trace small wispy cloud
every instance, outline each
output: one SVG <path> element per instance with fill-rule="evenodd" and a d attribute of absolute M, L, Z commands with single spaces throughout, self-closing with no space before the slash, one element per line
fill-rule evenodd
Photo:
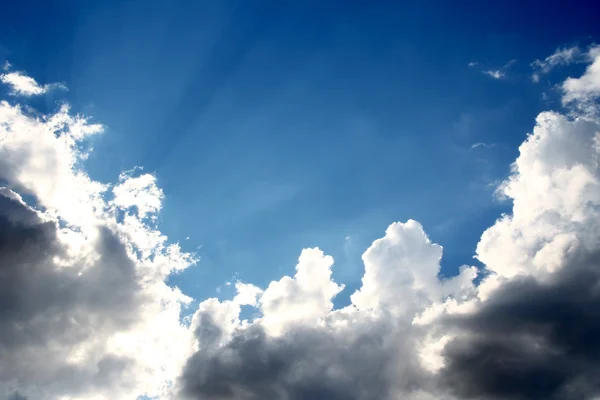
<path fill-rule="evenodd" d="M 474 67 L 478 65 L 478 62 L 474 61 L 470 62 L 468 64 L 469 67 Z"/>
<path fill-rule="evenodd" d="M 517 62 L 517 60 L 515 59 L 511 59 L 501 67 L 499 68 L 493 68 L 482 70 L 480 71 L 484 74 L 494 79 L 501 79 L 505 77 L 506 77 L 506 72 L 511 66 Z M 479 64 L 477 63 L 469 63 L 469 67 L 474 67 Z"/>
<path fill-rule="evenodd" d="M 42 95 L 54 89 L 68 90 L 65 85 L 58 83 L 40 85 L 35 79 L 17 71 L 13 72 L 8 72 L 0 75 L 0 81 L 6 85 L 10 86 L 11 90 L 10 94 L 17 96 L 26 96 L 26 97 Z M 7 62 L 4 66 L 4 70 L 10 69 L 11 65 Z"/>
<path fill-rule="evenodd" d="M 500 79 L 504 77 L 505 77 L 505 73 L 503 71 L 499 70 L 486 70 L 481 72 L 495 79 Z"/>
<path fill-rule="evenodd" d="M 530 65 L 534 70 L 532 77 L 533 82 L 539 82 L 541 75 L 549 73 L 553 69 L 558 66 L 565 66 L 577 61 L 581 58 L 582 54 L 581 50 L 576 46 L 566 48 L 568 47 L 559 48 L 551 55 L 542 60 L 536 60 Z"/>
<path fill-rule="evenodd" d="M 496 146 L 496 144 L 492 143 L 490 144 L 482 142 L 479 142 L 474 144 L 470 147 L 473 149 L 478 148 L 492 148 Z"/>

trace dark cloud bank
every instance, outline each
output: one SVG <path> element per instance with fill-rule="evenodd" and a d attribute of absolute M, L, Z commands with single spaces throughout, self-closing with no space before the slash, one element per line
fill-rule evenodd
<path fill-rule="evenodd" d="M 422 387 L 434 387 L 440 398 L 518 400 L 591 399 L 600 393 L 600 252 L 592 256 L 580 255 L 572 257 L 567 267 L 549 281 L 542 283 L 531 277 L 506 283 L 475 313 L 469 316 L 445 318 L 440 329 L 459 332 L 459 336 L 447 344 L 444 352 L 445 366 L 438 374 L 427 374 L 414 359 L 404 390 L 414 391 Z M 238 334 L 227 345 L 212 352 L 200 351 L 189 359 L 182 378 L 182 396 L 191 399 L 275 399 L 306 400 L 345 399 L 368 400 L 396 398 L 394 377 L 389 374 L 391 359 L 377 329 L 354 338 L 332 337 L 319 330 L 298 329 L 280 338 L 269 338 L 259 326 Z M 334 378 L 326 372 L 333 367 L 344 372 Z M 206 321 L 202 326 L 212 326 L 212 334 L 219 335 L 219 328 Z M 410 363 L 411 353 L 406 353 L 405 363 Z M 399 335 L 396 340 L 402 342 L 407 339 Z"/>
<path fill-rule="evenodd" d="M 532 278 L 522 279 L 507 283 L 494 294 L 477 313 L 461 318 L 456 318 L 446 321 L 452 328 L 459 329 L 460 337 L 448 344 L 445 350 L 446 365 L 440 376 L 441 384 L 449 388 L 460 398 L 479 399 L 588 399 L 600 394 L 600 251 L 592 256 L 581 254 L 571 257 L 566 267 L 548 282 L 540 282 Z"/>

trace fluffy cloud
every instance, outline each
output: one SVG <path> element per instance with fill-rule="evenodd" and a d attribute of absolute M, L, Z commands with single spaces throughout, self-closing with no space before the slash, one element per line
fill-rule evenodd
<path fill-rule="evenodd" d="M 0 147 L 0 170 L 3 178 L 25 193 L 34 195 L 42 206 L 54 211 L 68 224 L 76 226 L 92 226 L 97 222 L 99 212 L 104 206 L 101 194 L 107 189 L 106 185 L 90 180 L 85 173 L 76 167 L 85 157 L 85 152 L 79 144 L 89 136 L 98 134 L 103 130 L 100 124 L 89 124 L 87 120 L 80 116 L 71 116 L 68 105 L 63 105 L 57 113 L 39 118 L 25 111 L 24 107 L 10 104 L 6 101 L 0 101 L 0 133 L 3 143 Z"/>
<path fill-rule="evenodd" d="M 600 395 L 600 314 L 600 294 L 597 289 L 600 278 L 599 253 L 591 254 L 584 250 L 571 252 L 564 260 L 564 268 L 543 281 L 529 276 L 511 280 L 499 287 L 489 299 L 480 306 L 475 313 L 448 318 L 446 328 L 457 333 L 456 338 L 448 343 L 444 350 L 445 364 L 439 375 L 441 380 L 458 398 L 509 399 L 587 399 Z"/>
<path fill-rule="evenodd" d="M 564 91 L 563 103 L 567 103 L 583 104 L 586 108 L 595 110 L 595 105 L 589 105 L 597 99 L 600 94 L 600 46 L 589 49 L 588 57 L 593 61 L 587 68 L 583 76 L 576 78 L 569 78 L 563 83 L 562 87 Z"/>
<path fill-rule="evenodd" d="M 261 317 L 252 322 L 239 320 L 239 306 L 227 301 L 220 304 L 215 298 L 202 303 L 193 320 L 192 327 L 197 339 L 197 350 L 188 361 L 178 387 L 177 398 L 204 399 L 252 399 L 273 398 L 280 399 L 424 399 L 436 390 L 432 373 L 426 365 L 434 355 L 418 350 L 428 343 L 422 327 L 412 323 L 416 313 L 437 302 L 442 302 L 450 291 L 462 299 L 473 293 L 474 269 L 465 267 L 459 276 L 447 281 L 439 281 L 437 277 L 440 269 L 441 247 L 430 242 L 419 223 L 412 221 L 392 224 L 384 237 L 374 242 L 363 256 L 366 269 L 362 288 L 353 295 L 351 306 L 334 311 L 332 300 L 343 288 L 331 279 L 332 258 L 318 249 L 305 249 L 300 256 L 294 277 L 285 277 L 269 285 L 260 295 L 258 303 Z"/>
<path fill-rule="evenodd" d="M 600 195 L 597 166 L 598 158 L 598 121 L 582 117 L 571 119 L 555 112 L 545 112 L 539 115 L 533 132 L 520 147 L 521 154 L 513 165 L 513 175 L 500 187 L 500 193 L 513 200 L 513 212 L 497 221 L 495 225 L 484 232 L 477 248 L 478 259 L 486 265 L 487 269 L 502 277 L 512 277 L 516 275 L 539 275 L 549 273 L 559 268 L 564 253 L 575 243 L 584 243 L 592 249 L 596 246 L 594 237 L 597 227 L 593 220 L 597 218 Z"/>
<path fill-rule="evenodd" d="M 0 103 L 0 179 L 8 184 L 0 192 L 0 395 L 13 399 L 133 399 L 142 394 L 167 399 L 286 399 L 426 400 L 441 399 L 579 399 L 600 396 L 599 362 L 600 308 L 599 221 L 600 199 L 600 121 L 592 111 L 598 94 L 589 83 L 599 79 L 597 64 L 600 55 L 591 49 L 592 62 L 582 77 L 567 80 L 563 85 L 565 104 L 571 107 L 567 115 L 556 112 L 541 113 L 499 193 L 513 203 L 513 209 L 483 233 L 475 254 L 485 267 L 462 266 L 459 275 L 445 279 L 439 277 L 442 248 L 429 239 L 420 223 L 412 220 L 395 223 L 365 251 L 363 283 L 344 308 L 335 309 L 333 300 L 345 287 L 332 279 L 333 258 L 316 248 L 301 251 L 294 276 L 286 276 L 262 288 L 237 281 L 233 300 L 204 299 L 186 327 L 179 322 L 180 309 L 191 300 L 163 282 L 170 273 L 184 269 L 197 260 L 167 240 L 154 224 L 164 196 L 153 175 L 135 171 L 122 174 L 114 186 L 93 181 L 81 169 L 87 136 L 101 133 L 102 127 L 62 109 L 52 116 L 38 117 L 6 102 Z M 255 307 L 255 319 L 242 319 L 241 306 Z M 35 204 L 27 204 L 18 193 L 34 196 Z"/>
<path fill-rule="evenodd" d="M 148 174 L 144 174 L 136 177 L 131 175 L 131 173 L 123 173 L 119 178 L 119 184 L 113 188 L 114 199 L 112 200 L 112 204 L 123 209 L 128 209 L 132 207 L 136 207 L 137 216 L 143 218 L 152 213 L 156 213 L 160 209 L 164 195 L 161 189 L 157 187 L 155 176 Z"/>
<path fill-rule="evenodd" d="M 134 399 L 139 395 L 165 395 L 170 384 L 179 373 L 188 349 L 188 329 L 179 322 L 181 307 L 191 300 L 175 289 L 167 286 L 163 281 L 171 271 L 183 269 L 196 261 L 194 257 L 181 251 L 177 244 L 169 244 L 148 216 L 160 210 L 162 196 L 151 174 L 123 175 L 113 190 L 113 200 L 108 200 L 108 185 L 91 180 L 80 167 L 85 155 L 85 141 L 87 136 L 101 133 L 102 125 L 90 124 L 84 117 L 72 115 L 66 105 L 53 115 L 40 116 L 20 106 L 3 101 L 0 105 L 0 180 L 7 186 L 0 189 L 0 398 L 29 399 Z M 29 196 L 34 203 L 28 205 L 18 193 Z"/>
<path fill-rule="evenodd" d="M 599 165 L 600 121 L 592 115 L 575 111 L 569 117 L 553 112 L 540 113 L 533 132 L 520 147 L 520 155 L 513 165 L 513 173 L 499 190 L 513 201 L 513 213 L 501 218 L 483 234 L 477 249 L 477 257 L 485 264 L 488 275 L 478 287 L 478 300 L 470 312 L 443 315 L 434 322 L 450 336 L 441 353 L 444 364 L 438 375 L 440 385 L 459 398 L 474 399 L 569 399 L 596 398 L 600 393 L 598 341 L 600 285 L 599 243 L 600 177 Z M 589 67 L 583 77 L 599 73 L 597 69 Z M 592 51 L 593 67 L 598 61 L 598 54 Z M 565 99 L 571 95 L 565 82 Z M 586 97 L 580 100 L 589 104 L 590 99 Z"/>
<path fill-rule="evenodd" d="M 56 393 L 86 390 L 80 385 L 90 385 L 110 392 L 121 383 L 110 380 L 110 374 L 123 374 L 130 366 L 131 360 L 115 352 L 106 352 L 104 340 L 115 331 L 126 330 L 135 323 L 144 295 L 132 261 L 128 258 L 125 250 L 114 233 L 104 228 L 99 229 L 97 237 L 90 241 L 85 253 L 73 260 L 66 253 L 56 221 L 47 220 L 23 203 L 17 195 L 5 189 L 0 200 L 0 258 L 2 262 L 0 292 L 0 308 L 2 312 L 2 326 L 0 330 L 0 375 L 3 381 L 14 382 L 19 386 L 32 382 Z"/>

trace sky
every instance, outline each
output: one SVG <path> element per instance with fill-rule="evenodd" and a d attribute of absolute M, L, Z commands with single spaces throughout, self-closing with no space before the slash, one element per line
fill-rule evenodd
<path fill-rule="evenodd" d="M 598 239 L 600 133 L 600 42 L 596 8 L 589 2 L 488 2 L 232 1 L 66 1 L 23 1 L 1 6 L 0 29 L 0 399 L 278 399 L 491 400 L 600 398 L 600 343 Z"/>

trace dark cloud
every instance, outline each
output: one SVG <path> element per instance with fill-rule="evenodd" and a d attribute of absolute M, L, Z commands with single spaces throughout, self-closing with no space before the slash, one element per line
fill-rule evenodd
<path fill-rule="evenodd" d="M 533 279 L 518 279 L 505 284 L 474 314 L 452 319 L 450 323 L 453 329 L 458 329 L 459 337 L 447 345 L 445 352 L 446 365 L 439 377 L 458 397 L 467 399 L 554 400 L 588 399 L 600 394 L 600 254 L 592 257 L 579 255 L 570 258 L 565 268 L 545 282 Z"/>
<path fill-rule="evenodd" d="M 89 179 L 80 162 L 87 156 L 87 137 L 102 131 L 102 125 L 87 123 L 87 117 L 70 113 L 68 104 L 62 104 L 56 112 L 43 114 L 27 106 L 0 101 L 0 185 L 11 189 L 0 187 L 0 399 L 6 399 L 15 393 L 33 400 L 81 399 L 85 398 L 136 399 L 141 393 L 150 397 L 167 396 L 167 383 L 177 375 L 187 347 L 188 332 L 179 319 L 181 307 L 190 300 L 178 290 L 165 285 L 166 276 L 173 270 L 181 271 L 195 262 L 195 257 L 169 241 L 157 228 L 154 222 L 162 203 L 162 193 L 155 184 L 156 178 L 150 174 L 124 173 L 116 185 L 109 185 Z M 114 197 L 109 202 L 104 196 L 112 186 Z M 26 204 L 46 210 L 39 214 Z"/>
<path fill-rule="evenodd" d="M 372 325 L 355 322 L 350 329 L 341 331 L 315 327 L 296 327 L 279 337 L 270 336 L 258 323 L 236 333 L 228 340 L 208 313 L 201 315 L 195 334 L 204 347 L 189 359 L 181 379 L 181 398 L 210 400 L 217 399 L 288 399 L 292 400 L 325 399 L 377 399 L 410 398 L 408 394 L 424 389 L 442 399 L 519 400 L 563 400 L 592 399 L 600 394 L 600 253 L 591 256 L 583 251 L 569 256 L 563 269 L 543 279 L 533 277 L 512 279 L 501 286 L 473 314 L 448 316 L 436 322 L 435 329 L 458 334 L 456 338 L 447 344 L 443 353 L 445 365 L 437 374 L 425 374 L 415 358 L 417 347 L 412 337 L 422 337 L 419 333 L 405 334 L 379 321 Z"/>
<path fill-rule="evenodd" d="M 100 387 L 105 383 L 110 384 L 111 370 L 125 370 L 128 360 L 109 355 L 100 356 L 92 376 L 84 377 L 85 372 L 65 360 L 71 351 L 85 340 L 101 338 L 108 333 L 129 326 L 135 321 L 139 301 L 139 285 L 134 266 L 127 256 L 124 247 L 115 235 L 107 229 L 100 229 L 95 248 L 98 255 L 92 262 L 82 260 L 57 267 L 56 258 L 68 259 L 67 248 L 59 239 L 57 223 L 53 221 L 43 221 L 36 212 L 21 202 L 15 194 L 3 188 L 0 196 L 0 381 L 16 381 L 20 387 L 52 384 L 56 386 L 63 384 L 76 386 L 89 384 Z"/>
<path fill-rule="evenodd" d="M 296 327 L 280 337 L 269 336 L 260 324 L 254 324 L 249 328 L 238 332 L 221 347 L 211 345 L 221 339 L 220 328 L 205 316 L 196 332 L 212 344 L 195 353 L 188 361 L 180 381 L 181 387 L 180 396 L 187 399 L 278 399 L 301 400 L 380 400 L 389 398 L 396 383 L 401 381 L 404 391 L 423 386 L 424 376 L 412 352 L 400 353 L 402 347 L 392 347 L 399 344 L 409 346 L 409 340 L 393 340 L 381 323 L 375 323 L 371 326 L 356 326 L 342 334 L 326 329 Z M 393 376 L 394 362 L 400 354 L 404 367 L 411 366 L 403 376 Z"/>
<path fill-rule="evenodd" d="M 28 398 L 22 395 L 18 392 L 16 392 L 9 396 L 8 396 L 7 400 L 28 400 Z"/>

